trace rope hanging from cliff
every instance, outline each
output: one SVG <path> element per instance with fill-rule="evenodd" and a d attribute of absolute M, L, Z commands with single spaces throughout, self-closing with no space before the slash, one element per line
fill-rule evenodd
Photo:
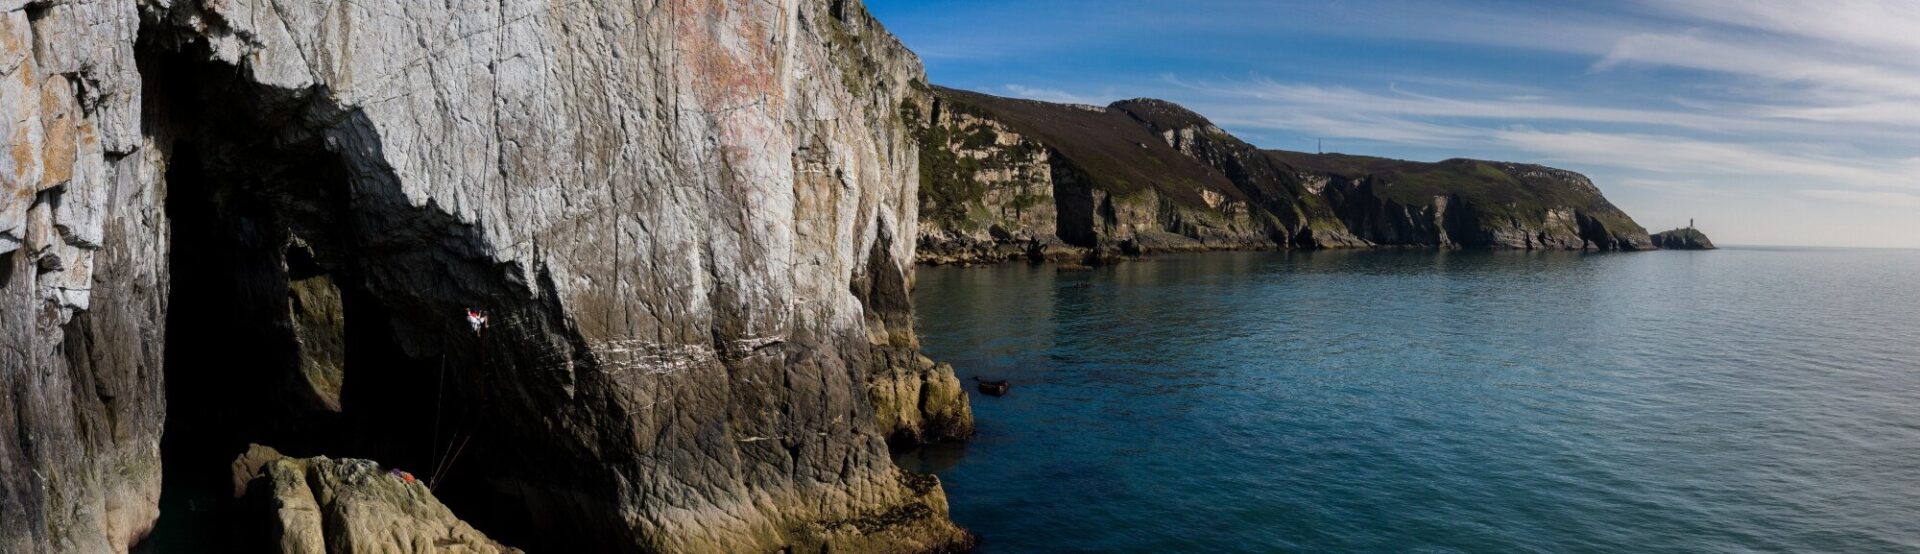
<path fill-rule="evenodd" d="M 428 483 L 430 490 L 438 485 L 439 479 L 438 466 L 440 465 L 438 435 L 439 437 L 444 401 L 444 382 L 448 342 L 443 334 L 443 341 L 436 388 L 436 395 L 433 430 L 429 450 L 433 457 L 432 462 L 435 469 L 429 473 Z"/>
<path fill-rule="evenodd" d="M 428 485 L 430 491 L 436 490 L 446 473 L 464 452 L 474 433 L 470 426 L 461 431 L 455 431 L 443 448 L 438 441 L 444 403 L 444 388 L 446 365 L 449 341 L 444 334 L 438 380 L 436 387 L 435 418 L 434 429 L 429 450 L 435 453 L 432 460 L 433 468 L 429 474 Z M 483 309 L 467 308 L 465 315 L 466 322 L 476 337 L 480 337 L 489 324 L 489 317 Z M 480 350 L 480 359 L 477 368 L 485 366 L 488 351 L 483 344 Z"/>
<path fill-rule="evenodd" d="M 449 471 L 454 463 L 464 451 L 472 436 L 471 431 L 463 434 L 456 434 L 458 441 L 458 447 L 454 448 L 455 444 L 451 439 L 447 447 L 452 450 L 449 455 L 436 464 L 429 480 L 428 487 L 430 492 L 434 492 L 441 483 L 444 472 Z"/>

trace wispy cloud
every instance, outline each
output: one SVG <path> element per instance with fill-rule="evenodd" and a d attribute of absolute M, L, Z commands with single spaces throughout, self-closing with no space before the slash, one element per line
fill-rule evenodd
<path fill-rule="evenodd" d="M 1533 121 L 1538 120 L 1680 127 L 1704 132 L 1727 133 L 1743 131 L 1782 130 L 1780 125 L 1745 117 L 1664 110 L 1629 108 L 1550 102 L 1539 96 L 1446 97 L 1419 93 L 1389 84 L 1385 94 L 1362 91 L 1354 88 L 1282 83 L 1258 77 L 1246 82 L 1195 82 L 1168 76 L 1166 80 L 1178 86 L 1206 95 L 1238 98 L 1242 105 L 1282 106 L 1291 109 L 1312 109 L 1322 113 L 1387 115 L 1513 121 Z"/>
<path fill-rule="evenodd" d="M 1826 189 L 1808 189 L 1797 191 L 1801 195 L 1813 198 L 1882 207 L 1920 208 L 1920 195 L 1899 192 Z"/>
<path fill-rule="evenodd" d="M 1730 0 L 1654 0 L 1647 3 L 1652 7 L 1699 20 L 1725 24 L 1772 33 L 1840 43 L 1856 47 L 1908 56 L 1920 48 L 1920 5 L 1909 0 L 1768 0 L 1763 2 Z"/>
<path fill-rule="evenodd" d="M 1593 68 L 1598 71 L 1636 64 L 1667 66 L 1733 74 L 1801 87 L 1905 98 L 1920 96 L 1920 73 L 1889 65 L 1875 65 L 1845 56 L 1779 42 L 1717 37 L 1697 31 L 1678 34 L 1640 34 L 1621 39 Z"/>
<path fill-rule="evenodd" d="M 1390 88 L 1390 94 L 1375 94 L 1347 88 L 1284 84 L 1262 79 L 1230 85 L 1192 83 L 1169 78 L 1173 82 L 1200 96 L 1217 123 L 1232 127 L 1293 130 L 1318 136 L 1350 138 L 1427 147 L 1446 147 L 1465 151 L 1493 149 L 1529 152 L 1553 161 L 1626 168 L 1659 173 L 1805 179 L 1834 186 L 1873 188 L 1897 187 L 1920 188 L 1920 161 L 1822 155 L 1823 145 L 1789 142 L 1759 143 L 1741 142 L 1727 132 L 1744 129 L 1780 131 L 1787 128 L 1738 116 L 1517 101 L 1504 98 L 1470 99 L 1439 97 Z M 1638 129 L 1665 127 L 1696 131 L 1692 135 L 1537 128 L 1526 122 L 1623 125 Z"/>
<path fill-rule="evenodd" d="M 1277 81 L 1261 77 L 1221 82 L 1162 77 L 1227 124 L 1268 129 L 1292 127 L 1301 132 L 1431 148 L 1491 148 L 1531 153 L 1553 161 L 1666 174 L 1734 177 L 1707 180 L 1714 183 L 1787 179 L 1820 183 L 1828 193 L 1808 197 L 1839 200 L 1847 190 L 1879 199 L 1890 193 L 1862 189 L 1920 189 L 1920 31 L 1920 3 L 1891 4 L 1866 0 L 1836 2 L 1834 18 L 1806 17 L 1829 7 L 1826 2 L 1732 3 L 1703 0 L 1645 0 L 1656 12 L 1695 20 L 1690 30 L 1622 34 L 1595 58 L 1589 70 L 1598 74 L 1634 67 L 1669 67 L 1723 75 L 1749 84 L 1708 86 L 1703 94 L 1723 92 L 1718 98 L 1669 97 L 1666 106 L 1620 105 L 1551 94 L 1498 92 L 1502 84 L 1451 87 L 1453 94 L 1420 93 L 1391 83 L 1377 89 Z M 1587 38 L 1618 29 L 1612 20 L 1607 28 L 1579 34 Z M 1508 45 L 1526 37 L 1498 39 Z M 1437 35 L 1451 38 L 1458 28 Z M 1905 52 L 1907 57 L 1880 55 Z"/>
<path fill-rule="evenodd" d="M 1732 193 L 1724 188 L 1714 186 L 1702 179 L 1680 179 L 1633 177 L 1620 180 L 1619 184 L 1628 187 L 1657 192 L 1663 194 L 1701 197 L 1714 196 L 1726 196 Z"/>
<path fill-rule="evenodd" d="M 1318 137 L 1356 139 L 1368 141 L 1420 146 L 1445 146 L 1459 148 L 1490 145 L 1486 132 L 1471 127 L 1420 122 L 1396 117 L 1361 114 L 1340 114 L 1326 115 L 1307 110 L 1277 110 L 1220 108 L 1208 107 L 1202 113 L 1217 114 L 1209 117 L 1214 123 L 1227 127 L 1293 131 Z"/>
<path fill-rule="evenodd" d="M 1714 73 L 1744 81 L 1724 90 L 1741 91 L 1762 101 L 1728 104 L 1737 111 L 1721 112 L 1732 118 L 1858 123 L 1884 128 L 1902 125 L 1908 133 L 1920 127 L 1920 3 L 1912 0 L 1638 0 L 1643 13 L 1657 17 L 1632 17 L 1631 13 L 1589 13 L 1554 5 L 1491 10 L 1484 6 L 1441 1 L 1417 5 L 1360 3 L 1352 8 L 1324 10 L 1334 21 L 1316 21 L 1330 33 L 1471 44 L 1594 56 L 1590 70 L 1601 73 L 1636 68 L 1667 68 Z M 1685 116 L 1673 124 L 1699 126 L 1716 122 Z"/>
<path fill-rule="evenodd" d="M 1093 97 L 1077 94 L 1058 89 L 1031 87 L 1019 84 L 1007 84 L 1002 87 L 1007 95 L 1014 97 L 1051 102 L 1075 104 L 1104 105 L 1108 103 Z"/>
<path fill-rule="evenodd" d="M 1557 159 L 1675 174 L 1707 174 L 1773 178 L 1784 177 L 1806 179 L 1831 185 L 1859 187 L 1896 187 L 1920 189 L 1920 163 L 1909 161 L 1893 163 L 1819 157 L 1782 152 L 1783 148 L 1768 148 L 1669 136 L 1580 132 L 1549 132 L 1521 129 L 1496 131 L 1496 139 L 1517 149 L 1534 152 Z"/>
<path fill-rule="evenodd" d="M 1823 123 L 1851 123 L 1900 128 L 1910 134 L 1914 128 L 1920 128 L 1920 101 L 1909 102 L 1895 101 L 1871 101 L 1839 105 L 1813 106 L 1764 106 L 1753 108 L 1754 113 L 1767 117 L 1792 119 Z"/>

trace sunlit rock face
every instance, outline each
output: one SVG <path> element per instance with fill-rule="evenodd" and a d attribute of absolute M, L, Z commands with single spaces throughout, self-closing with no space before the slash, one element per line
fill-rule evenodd
<path fill-rule="evenodd" d="M 0 404 L 0 551 L 117 552 L 144 541 L 160 518 L 162 446 L 222 450 L 184 459 L 230 459 L 254 437 L 297 455 L 356 456 L 416 469 L 449 466 L 439 491 L 453 511 L 499 541 L 524 548 L 643 552 L 815 550 L 901 552 L 955 548 L 969 538 L 949 521 L 939 484 L 894 468 L 885 444 L 968 436 L 972 418 L 950 368 L 918 356 L 907 292 L 916 234 L 917 153 L 898 111 L 921 72 L 920 63 L 853 1 L 501 3 L 116 1 L 20 4 L 0 10 L 0 109 L 16 118 L 0 174 Z M 461 317 L 468 307 L 486 311 L 490 324 L 474 333 Z"/>

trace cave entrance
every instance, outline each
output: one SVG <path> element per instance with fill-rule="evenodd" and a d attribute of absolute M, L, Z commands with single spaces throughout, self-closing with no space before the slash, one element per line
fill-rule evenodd
<path fill-rule="evenodd" d="M 488 481 L 504 467 L 489 462 L 501 441 L 490 433 L 492 401 L 478 382 L 487 375 L 488 353 L 464 327 L 457 306 L 483 295 L 451 286 L 407 293 L 392 275 L 448 270 L 419 261 L 460 259 L 435 235 L 408 238 L 417 248 L 394 247 L 392 219 L 419 218 L 410 228 L 449 228 L 457 224 L 443 214 L 405 212 L 406 202 L 374 200 L 332 134 L 347 114 L 329 110 L 324 91 L 288 91 L 255 85 L 232 67 L 209 62 L 203 46 L 162 43 L 144 31 L 139 51 L 148 131 L 166 154 L 165 207 L 169 225 L 169 292 L 164 363 L 167 409 L 162 445 L 161 519 L 143 552 L 256 551 L 272 513 L 239 497 L 232 464 L 252 443 L 270 446 L 287 455 L 366 458 L 428 478 L 441 499 L 485 533 L 509 543 L 524 533 L 500 523 L 526 519 Z"/>

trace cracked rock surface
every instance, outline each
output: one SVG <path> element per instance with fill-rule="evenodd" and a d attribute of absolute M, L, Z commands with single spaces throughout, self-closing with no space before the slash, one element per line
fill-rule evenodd
<path fill-rule="evenodd" d="M 176 226 L 226 234 L 247 273 L 234 307 L 276 306 L 290 346 L 273 382 L 302 384 L 304 409 L 317 414 L 424 403 L 418 396 L 366 388 L 388 377 L 354 373 L 366 336 L 377 335 L 394 372 L 450 367 L 448 403 L 468 406 L 485 459 L 468 462 L 467 494 L 539 516 L 482 515 L 474 524 L 563 546 L 613 552 L 809 551 L 914 552 L 963 547 L 971 538 L 950 522 L 938 480 L 904 474 L 889 461 L 886 440 L 912 442 L 969 436 L 972 418 L 951 368 L 919 357 L 907 293 L 917 230 L 917 151 L 897 110 L 923 75 L 919 62 L 853 0 L 477 2 L 242 0 L 0 0 L 0 113 L 13 118 L 0 167 L 0 474 L 0 552 L 125 552 L 149 535 L 159 514 L 162 433 L 170 413 L 167 381 L 186 369 L 166 364 L 170 312 L 207 307 L 168 305 Z M 204 194 L 210 219 L 171 220 L 170 191 Z M 493 321 L 483 336 L 465 330 L 461 309 L 484 305 Z M 400 441 L 368 434 L 355 444 L 374 451 Z M 314 268 L 295 268 L 293 246 L 312 254 Z M 219 184 L 168 182 L 181 174 Z"/>

